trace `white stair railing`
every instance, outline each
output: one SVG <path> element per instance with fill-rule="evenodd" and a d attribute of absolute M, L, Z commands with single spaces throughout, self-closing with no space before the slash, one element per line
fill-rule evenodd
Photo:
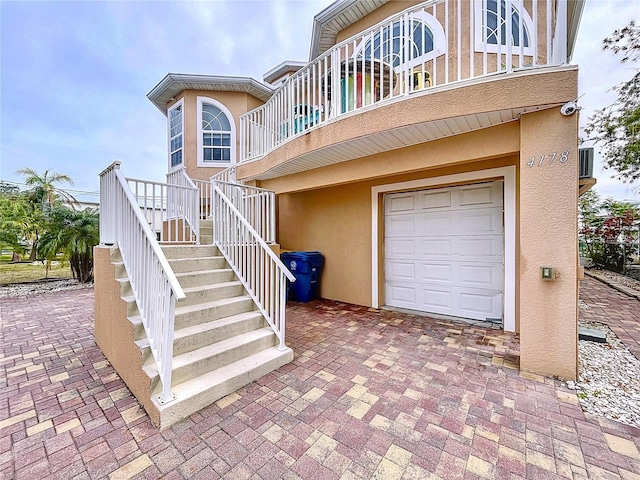
<path fill-rule="evenodd" d="M 285 347 L 285 315 L 287 280 L 292 282 L 296 279 L 277 256 L 216 183 L 212 182 L 214 226 L 214 243 L 218 248 L 238 277 L 279 340 L 278 348 L 282 351 Z"/>
<path fill-rule="evenodd" d="M 185 185 L 163 183 L 127 178 L 128 183 L 136 202 L 139 206 L 143 215 L 158 239 L 164 243 L 199 243 L 199 222 L 200 218 L 199 193 L 196 187 Z"/>
<path fill-rule="evenodd" d="M 157 366 L 162 388 L 158 401 L 162 404 L 174 399 L 171 389 L 175 304 L 186 297 L 167 260 L 146 218 L 120 169 L 120 162 L 115 162 L 100 174 L 100 240 L 102 244 L 113 244 L 118 245 L 154 360 Z"/>
<path fill-rule="evenodd" d="M 197 179 L 193 179 L 188 175 L 184 166 L 167 174 L 167 183 L 174 185 L 191 187 L 197 189 L 199 192 L 199 198 L 198 202 L 199 206 L 198 213 L 198 218 L 201 220 L 206 220 L 210 214 L 211 198 L 210 185 L 210 181 L 206 181 Z"/>
<path fill-rule="evenodd" d="M 232 203 L 267 244 L 275 243 L 275 192 L 268 190 L 237 183 L 233 183 L 213 180 L 212 184 L 216 185 Z"/>

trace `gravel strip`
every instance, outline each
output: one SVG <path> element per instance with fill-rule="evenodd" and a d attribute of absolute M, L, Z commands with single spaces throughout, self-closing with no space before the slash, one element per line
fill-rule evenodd
<path fill-rule="evenodd" d="M 605 332 L 607 339 L 607 343 L 598 343 L 582 340 L 578 342 L 579 370 L 579 378 L 577 382 L 567 382 L 567 388 L 575 390 L 582 407 L 585 412 L 621 422 L 640 428 L 640 362 L 606 325 L 593 322 L 581 321 L 580 325 L 587 328 L 597 329 Z"/>
<path fill-rule="evenodd" d="M 640 294 L 640 281 L 630 277 L 621 274 L 598 268 L 588 269 L 598 275 L 606 278 L 618 284 L 637 291 Z"/>
<path fill-rule="evenodd" d="M 62 280 L 55 280 L 43 282 L 37 282 L 14 284 L 0 287 L 0 298 L 14 297 L 61 291 L 66 290 L 76 290 L 94 287 L 92 283 L 83 284 L 71 279 L 64 279 Z"/>

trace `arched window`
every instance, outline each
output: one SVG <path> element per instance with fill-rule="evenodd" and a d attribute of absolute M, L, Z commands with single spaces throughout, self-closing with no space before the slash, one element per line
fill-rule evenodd
<path fill-rule="evenodd" d="M 409 24 L 399 21 L 385 27 L 373 34 L 358 53 L 355 58 L 374 59 L 380 60 L 393 66 L 396 71 L 403 67 L 411 67 L 431 59 L 443 53 L 446 46 L 443 29 L 435 18 L 425 12 L 419 12 L 410 18 Z M 407 42 L 409 48 L 406 52 Z"/>
<path fill-rule="evenodd" d="M 509 15 L 507 15 L 507 1 L 500 0 L 500 9 L 498 9 L 498 0 L 483 0 L 476 3 L 476 51 L 483 51 L 485 41 L 488 52 L 497 52 L 499 43 L 501 52 L 506 52 L 508 29 L 507 21 L 510 21 L 511 47 L 523 48 L 526 54 L 533 54 L 532 40 L 529 33 L 533 27 L 533 21 L 526 11 L 520 12 L 515 3 L 508 2 L 511 6 Z"/>
<path fill-rule="evenodd" d="M 235 163 L 235 123 L 230 112 L 225 106 L 213 99 L 205 97 L 198 97 L 199 134 L 198 143 L 198 164 L 201 166 L 228 166 Z"/>

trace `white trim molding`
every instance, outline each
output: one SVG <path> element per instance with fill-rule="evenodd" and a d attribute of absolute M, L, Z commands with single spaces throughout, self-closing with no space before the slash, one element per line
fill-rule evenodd
<path fill-rule="evenodd" d="M 210 97 L 201 96 L 197 96 L 197 167 L 229 167 L 236 164 L 236 152 L 237 148 L 236 139 L 236 126 L 234 116 L 226 106 L 217 100 Z M 203 104 L 209 104 L 218 108 L 226 115 L 230 125 L 230 162 L 221 161 L 219 162 L 211 161 L 204 161 L 203 156 L 203 142 L 202 119 L 202 108 Z"/>
<path fill-rule="evenodd" d="M 403 182 L 375 186 L 371 188 L 371 212 L 372 232 L 371 237 L 372 257 L 371 266 L 372 280 L 371 291 L 373 308 L 380 308 L 379 290 L 380 282 L 385 280 L 379 274 L 379 237 L 381 225 L 379 225 L 379 196 L 387 193 L 477 182 L 502 178 L 504 183 L 504 277 L 503 292 L 504 296 L 503 315 L 503 330 L 514 332 L 516 324 L 516 166 L 502 167 L 437 177 L 426 178 Z"/>

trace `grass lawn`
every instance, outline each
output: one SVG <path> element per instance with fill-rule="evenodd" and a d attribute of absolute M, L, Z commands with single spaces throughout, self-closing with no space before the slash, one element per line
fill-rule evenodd
<path fill-rule="evenodd" d="M 37 280 L 45 278 L 46 274 L 45 266 L 41 264 L 35 265 L 28 263 L 20 263 L 12 264 L 8 263 L 12 257 L 4 255 L 0 257 L 0 285 L 5 285 L 11 283 L 24 282 Z M 72 278 L 72 274 L 68 263 L 60 263 L 51 266 L 48 273 L 48 278 Z"/>

